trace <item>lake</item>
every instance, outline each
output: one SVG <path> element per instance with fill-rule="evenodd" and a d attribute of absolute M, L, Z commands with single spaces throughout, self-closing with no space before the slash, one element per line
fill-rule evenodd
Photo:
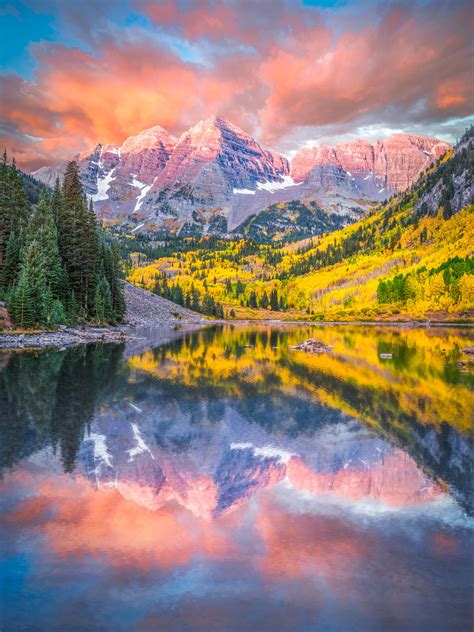
<path fill-rule="evenodd" d="M 275 631 L 279 632 L 462 631 L 472 629 L 472 447 L 473 369 L 462 349 L 473 344 L 473 330 L 448 328 L 265 325 L 212 327 L 183 335 L 167 345 L 91 345 L 59 351 L 13 352 L 0 354 L 0 376 L 3 618 L 2 630 Z M 290 348 L 311 336 L 333 347 L 330 353 L 311 355 Z"/>

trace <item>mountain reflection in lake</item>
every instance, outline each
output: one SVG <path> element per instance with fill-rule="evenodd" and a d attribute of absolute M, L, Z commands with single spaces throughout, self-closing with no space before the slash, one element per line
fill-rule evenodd
<path fill-rule="evenodd" d="M 133 348 L 102 344 L 56 352 L 6 353 L 0 357 L 0 391 L 3 521 L 2 554 L 3 589 L 2 630 L 328 631 L 463 630 L 471 629 L 471 457 L 472 372 L 461 350 L 472 343 L 469 331 L 383 328 L 266 326 L 212 328 L 186 335 L 168 345 L 134 355 Z M 333 353 L 311 356 L 289 348 L 311 335 L 333 346 Z"/>

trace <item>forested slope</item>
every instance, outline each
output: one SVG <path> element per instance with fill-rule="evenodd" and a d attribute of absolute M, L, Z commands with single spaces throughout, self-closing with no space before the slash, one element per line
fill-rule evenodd
<path fill-rule="evenodd" d="M 226 316 L 330 319 L 471 318 L 474 303 L 473 248 L 474 238 L 473 219 L 474 201 L 473 178 L 473 130 L 469 129 L 455 148 L 429 169 L 409 191 L 395 197 L 359 222 L 328 235 L 283 246 L 259 245 L 247 240 L 231 241 L 213 241 L 206 250 L 205 239 L 197 249 L 163 257 L 150 264 L 132 269 L 129 280 L 188 305 L 197 292 L 202 298 L 207 296 L 224 305 Z"/>

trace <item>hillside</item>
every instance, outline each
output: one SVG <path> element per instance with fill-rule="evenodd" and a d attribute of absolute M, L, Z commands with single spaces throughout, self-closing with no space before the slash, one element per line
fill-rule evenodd
<path fill-rule="evenodd" d="M 346 215 L 334 212 L 329 212 L 321 208 L 317 202 L 303 202 L 296 200 L 291 202 L 274 204 L 257 214 L 250 217 L 233 231 L 233 235 L 261 243 L 271 243 L 277 241 L 293 241 L 319 235 L 329 232 L 333 232 L 355 221 L 354 217 L 360 217 L 362 211 L 358 208 L 354 208 Z"/>
<path fill-rule="evenodd" d="M 247 241 L 214 241 L 208 250 L 204 239 L 199 249 L 174 254 L 131 270 L 130 280 L 161 293 L 164 279 L 168 287 L 180 288 L 184 302 L 191 289 L 207 293 L 224 305 L 227 316 L 240 318 L 327 319 L 442 319 L 471 318 L 474 301 L 473 252 L 473 129 L 464 135 L 457 147 L 424 173 L 410 191 L 395 197 L 364 219 L 332 234 L 279 247 L 260 245 Z"/>
<path fill-rule="evenodd" d="M 39 201 L 43 192 L 48 189 L 48 186 L 39 180 L 38 180 L 31 175 L 23 172 L 19 170 L 18 172 L 22 179 L 26 196 L 29 203 L 34 206 L 34 205 L 38 204 Z"/>

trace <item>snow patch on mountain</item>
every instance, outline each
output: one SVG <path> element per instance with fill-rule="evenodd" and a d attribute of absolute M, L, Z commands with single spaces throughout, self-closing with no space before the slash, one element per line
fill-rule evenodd
<path fill-rule="evenodd" d="M 95 202 L 108 199 L 108 192 L 111 183 L 114 179 L 114 173 L 117 168 L 113 168 L 109 173 L 102 177 L 97 179 L 97 193 L 91 196 L 92 201 Z"/>
<path fill-rule="evenodd" d="M 143 186 L 140 187 L 141 189 L 139 196 L 137 198 L 133 213 L 134 212 L 135 214 L 141 207 L 144 199 L 148 192 L 152 187 L 155 183 L 157 178 L 155 177 L 153 181 L 150 185 L 145 185 L 147 184 L 139 183 Z"/>
<path fill-rule="evenodd" d="M 253 195 L 255 195 L 256 191 L 255 190 L 243 189 L 238 189 L 234 188 L 233 190 L 233 194 Z"/>
<path fill-rule="evenodd" d="M 302 182 L 296 183 L 291 176 L 287 175 L 282 177 L 282 182 L 273 182 L 267 181 L 262 183 L 257 181 L 257 189 L 267 191 L 273 193 L 276 191 L 290 187 L 297 186 L 303 184 Z"/>

